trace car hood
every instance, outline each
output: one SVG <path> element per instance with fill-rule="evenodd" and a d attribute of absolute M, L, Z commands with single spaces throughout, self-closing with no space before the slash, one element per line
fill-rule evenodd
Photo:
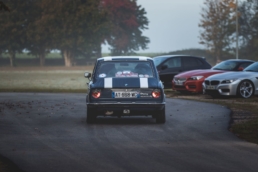
<path fill-rule="evenodd" d="M 205 70 L 193 70 L 184 72 L 177 75 L 174 77 L 183 78 L 188 78 L 194 76 L 207 76 L 219 73 L 227 72 L 226 71 L 218 70 L 207 69 Z"/>
<path fill-rule="evenodd" d="M 91 85 L 92 88 L 159 88 L 159 82 L 157 78 L 99 78 L 92 84 Z"/>
<path fill-rule="evenodd" d="M 253 76 L 257 76 L 258 72 L 251 72 L 245 71 L 247 72 L 242 71 L 244 72 L 230 72 L 218 74 L 213 75 L 205 79 L 208 80 L 218 80 L 233 79 L 238 79 L 249 78 Z"/>

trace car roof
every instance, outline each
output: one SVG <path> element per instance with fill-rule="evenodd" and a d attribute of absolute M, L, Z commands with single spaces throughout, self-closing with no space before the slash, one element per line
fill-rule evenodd
<path fill-rule="evenodd" d="M 247 59 L 229 59 L 224 61 L 230 61 L 243 62 L 255 62 L 255 61 Z"/>
<path fill-rule="evenodd" d="M 109 57 L 104 57 L 96 59 L 99 61 L 101 60 L 106 61 L 111 61 L 115 60 L 113 61 L 119 60 L 123 60 L 121 61 L 126 60 L 137 60 L 141 61 L 152 60 L 152 58 L 144 56 L 107 56 Z"/>
<path fill-rule="evenodd" d="M 164 58 L 177 57 L 192 57 L 205 59 L 205 57 L 196 56 L 188 55 L 160 55 L 162 56 L 157 56 L 153 58 Z"/>

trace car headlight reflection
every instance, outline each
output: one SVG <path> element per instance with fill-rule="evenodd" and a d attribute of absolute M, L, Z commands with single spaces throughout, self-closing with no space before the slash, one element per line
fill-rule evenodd
<path fill-rule="evenodd" d="M 193 76 L 189 78 L 192 80 L 199 80 L 204 77 L 202 76 Z"/>
<path fill-rule="evenodd" d="M 238 79 L 230 79 L 228 80 L 224 80 L 220 83 L 224 84 L 228 84 L 232 83 Z"/>

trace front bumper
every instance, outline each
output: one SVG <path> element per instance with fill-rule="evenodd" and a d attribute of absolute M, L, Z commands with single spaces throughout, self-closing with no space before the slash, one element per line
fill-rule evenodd
<path fill-rule="evenodd" d="M 205 93 L 208 94 L 216 94 L 216 93 L 221 95 L 224 96 L 233 96 L 237 95 L 237 90 L 238 86 L 241 81 L 239 80 L 237 80 L 232 83 L 228 84 L 220 84 L 215 86 L 215 89 L 207 89 L 206 83 L 205 85 L 203 82 L 203 88 Z"/>
<path fill-rule="evenodd" d="M 184 85 L 176 85 L 173 81 L 173 87 L 172 87 L 174 90 L 181 91 L 198 92 L 202 92 L 203 88 L 202 90 L 202 85 L 203 81 L 193 80 L 188 80 L 190 81 L 186 81 L 182 84 Z"/>

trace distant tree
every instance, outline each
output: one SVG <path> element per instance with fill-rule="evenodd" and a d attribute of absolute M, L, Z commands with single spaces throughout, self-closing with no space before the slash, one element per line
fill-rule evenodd
<path fill-rule="evenodd" d="M 44 0 L 39 0 L 41 1 L 34 1 L 30 4 L 34 7 L 28 12 L 30 14 L 29 23 L 26 31 L 27 41 L 27 45 L 26 49 L 28 50 L 30 54 L 34 55 L 39 58 L 40 62 L 40 66 L 44 66 L 45 64 L 45 57 L 47 53 L 49 53 L 50 50 L 52 46 L 52 34 L 51 36 L 49 29 L 49 25 L 52 23 L 49 23 L 47 18 L 45 14 L 44 13 Z"/>
<path fill-rule="evenodd" d="M 257 60 L 258 54 L 258 49 L 257 51 L 258 43 L 258 0 L 247 0 L 249 1 L 245 1 L 240 4 L 238 9 L 240 14 L 239 21 L 240 28 L 239 31 L 241 50 L 240 52 L 243 57 L 248 58 L 255 58 L 255 56 Z"/>
<path fill-rule="evenodd" d="M 53 41 L 51 44 L 52 48 L 61 50 L 65 61 L 65 66 L 72 66 L 74 58 L 80 55 L 85 56 L 92 56 L 94 53 L 99 52 L 100 42 L 103 42 L 105 34 L 109 33 L 108 32 L 108 23 L 107 16 L 104 10 L 99 10 L 99 0 L 65 0 L 59 1 L 46 0 L 42 1 L 43 13 L 42 18 L 44 18 L 44 22 L 47 24 L 42 27 L 45 27 L 50 35 Z"/>
<path fill-rule="evenodd" d="M 25 50 L 26 46 L 26 30 L 28 23 L 28 14 L 27 12 L 30 8 L 30 1 L 18 0 L 15 1 L 11 0 L 6 0 L 5 2 L 8 7 L 9 7 L 11 12 L 0 12 L 0 49 L 5 52 L 9 53 L 10 62 L 10 66 L 15 66 L 15 61 L 16 53 L 21 53 L 24 48 Z"/>
<path fill-rule="evenodd" d="M 223 55 L 223 51 L 230 50 L 231 48 L 232 42 L 234 42 L 234 38 L 233 35 L 235 32 L 235 14 L 234 16 L 235 9 L 230 6 L 234 4 L 234 0 L 205 0 L 204 5 L 206 6 L 202 8 L 201 18 L 202 16 L 201 22 L 200 20 L 199 27 L 202 28 L 202 29 L 200 33 L 200 43 L 204 45 L 213 53 L 215 57 L 217 62 L 221 61 L 220 60 Z"/>
<path fill-rule="evenodd" d="M 147 27 L 149 22 L 147 18 L 145 9 L 138 5 L 136 0 L 102 0 L 102 4 L 108 13 L 108 17 L 111 23 L 111 30 L 110 34 L 106 38 L 107 43 L 111 46 L 111 55 L 131 54 L 140 49 L 146 49 L 149 42 L 150 42 L 148 38 L 142 35 L 142 31 L 148 28 Z"/>

